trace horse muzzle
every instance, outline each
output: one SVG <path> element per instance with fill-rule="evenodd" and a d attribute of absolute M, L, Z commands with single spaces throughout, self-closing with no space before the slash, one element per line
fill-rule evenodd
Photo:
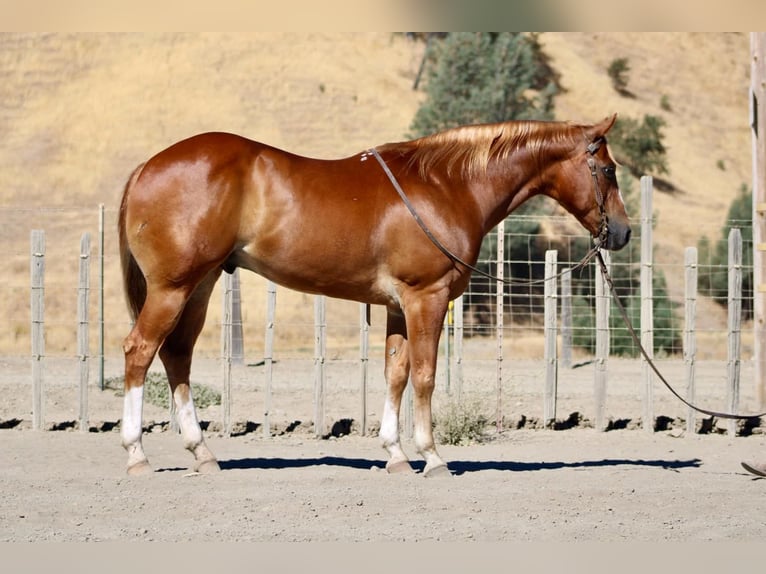
<path fill-rule="evenodd" d="M 602 247 L 611 251 L 619 251 L 627 245 L 631 237 L 632 231 L 630 225 L 616 224 L 609 223 L 605 241 Z"/>

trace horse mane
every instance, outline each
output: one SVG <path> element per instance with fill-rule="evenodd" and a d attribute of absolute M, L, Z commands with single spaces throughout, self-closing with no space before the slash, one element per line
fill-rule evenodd
<path fill-rule="evenodd" d="M 540 155 L 549 149 L 563 145 L 573 146 L 582 141 L 584 127 L 567 122 L 549 122 L 528 120 L 489 124 L 470 125 L 447 130 L 406 142 L 384 145 L 381 150 L 399 151 L 403 156 L 409 156 L 408 167 L 417 169 L 421 177 L 425 178 L 430 171 L 437 166 L 445 165 L 448 175 L 452 176 L 457 170 L 464 177 L 469 178 L 486 173 L 488 167 L 493 160 L 505 160 L 512 152 L 524 149 L 535 155 Z"/>

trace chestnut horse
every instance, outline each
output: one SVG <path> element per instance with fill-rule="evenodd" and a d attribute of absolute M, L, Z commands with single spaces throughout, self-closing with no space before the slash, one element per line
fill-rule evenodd
<path fill-rule="evenodd" d="M 119 215 L 119 232 L 125 289 L 135 324 L 125 340 L 125 394 L 120 438 L 128 454 L 128 474 L 140 474 L 151 470 L 142 446 L 143 383 L 157 351 L 166 370 L 184 444 L 194 455 L 197 472 L 219 470 L 217 460 L 205 444 L 195 412 L 189 382 L 193 348 L 203 326 L 211 292 L 221 273 L 243 267 L 294 290 L 386 306 L 387 312 L 385 359 L 386 396 L 380 430 L 382 445 L 389 452 L 388 472 L 412 471 L 399 439 L 399 412 L 403 391 L 410 377 L 414 391 L 414 442 L 425 462 L 424 475 L 449 473 L 433 442 L 431 403 L 439 338 L 448 302 L 465 291 L 471 271 L 463 263 L 475 264 L 484 235 L 528 198 L 540 194 L 550 196 L 571 213 L 607 249 L 620 249 L 630 240 L 630 225 L 615 177 L 615 166 L 604 137 L 615 121 L 615 115 L 594 125 L 527 121 L 459 127 L 416 140 L 387 144 L 338 161 L 310 159 L 227 133 L 204 133 L 176 143 L 135 169 L 125 188 Z M 436 246 L 434 239 L 454 255 L 453 259 Z M 409 200 L 396 194 L 397 180 Z"/>

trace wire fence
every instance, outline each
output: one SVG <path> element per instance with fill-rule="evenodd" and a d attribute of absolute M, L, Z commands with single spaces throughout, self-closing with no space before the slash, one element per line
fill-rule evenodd
<path fill-rule="evenodd" d="M 117 209 L 98 207 L 29 208 L 0 207 L 0 246 L 8 259 L 5 279 L 0 285 L 0 298 L 5 324 L 0 335 L 0 356 L 62 359 L 70 361 L 72 372 L 83 359 L 82 316 L 77 314 L 83 286 L 79 276 L 81 240 L 86 233 L 91 239 L 87 341 L 86 354 L 101 361 L 101 369 L 91 369 L 90 380 L 104 383 L 104 359 L 113 365 L 121 362 L 121 343 L 132 325 L 123 300 L 116 223 Z M 567 214 L 549 213 L 542 215 L 513 215 L 504 222 L 502 249 L 498 254 L 498 230 L 486 236 L 477 266 L 494 275 L 501 274 L 515 282 L 498 295 L 498 283 L 475 273 L 458 306 L 447 315 L 440 353 L 437 383 L 449 389 L 457 359 L 460 370 L 497 364 L 497 412 L 499 427 L 503 418 L 502 387 L 501 359 L 514 361 L 528 370 L 545 355 L 545 252 L 557 251 L 558 269 L 574 268 L 590 247 L 590 239 Z M 276 307 L 269 312 L 269 284 L 255 274 L 241 273 L 240 284 L 242 362 L 253 365 L 268 360 L 316 361 L 316 297 L 279 288 Z M 702 239 L 722 237 L 722 229 L 699 229 L 696 311 L 706 319 L 695 324 L 696 357 L 711 367 L 706 376 L 730 380 L 732 358 L 727 353 L 727 339 L 732 335 L 725 306 L 732 303 L 726 279 L 731 270 L 725 258 L 726 241 Z M 676 364 L 682 361 L 687 330 L 683 283 L 687 266 L 683 251 L 670 258 L 666 253 L 662 264 L 649 263 L 652 268 L 653 348 L 656 358 Z M 328 299 L 320 332 L 326 337 L 320 362 L 359 360 L 361 345 L 370 356 L 382 355 L 385 333 L 385 309 L 373 307 L 368 325 L 361 327 L 359 303 Z M 559 284 L 558 313 L 565 298 L 569 303 L 571 321 L 569 337 L 560 336 L 567 367 L 593 362 L 596 351 L 596 267 L 590 264 L 570 274 L 569 292 L 565 297 Z M 642 292 L 642 221 L 636 217 L 633 240 L 625 250 L 611 254 L 611 269 L 620 299 L 639 329 L 646 292 Z M 224 291 L 220 283 L 213 295 L 206 326 L 195 350 L 195 356 L 222 359 L 224 312 Z M 748 322 L 752 314 L 752 240 L 745 231 L 741 266 L 743 290 L 737 301 L 744 323 L 737 336 L 744 334 L 740 359 L 752 358 L 752 329 Z M 618 313 L 610 314 L 610 354 L 635 358 L 639 352 L 620 322 Z M 31 264 L 40 248 L 30 245 L 34 229 L 45 231 L 45 268 L 42 288 L 32 288 Z M 40 296 L 43 321 L 33 318 L 35 292 Z M 728 221 L 725 226 L 747 230 L 750 221 Z M 43 347 L 34 335 L 38 329 L 45 334 Z M 455 333 L 458 323 L 461 335 L 459 344 Z"/>
<path fill-rule="evenodd" d="M 77 305 L 79 246 L 82 233 L 89 233 L 92 239 L 91 287 L 97 292 L 90 299 L 91 322 L 100 318 L 98 289 L 103 289 L 104 355 L 121 355 L 121 344 L 131 325 L 123 299 L 116 226 L 116 208 L 104 209 L 103 255 L 100 251 L 100 209 L 95 207 L 30 208 L 0 207 L 0 245 L 6 257 L 6 270 L 0 286 L 0 304 L 5 325 L 0 334 L 0 355 L 23 356 L 30 354 L 30 232 L 37 228 L 46 231 L 45 314 L 46 353 L 52 356 L 75 356 L 77 351 Z M 545 250 L 557 249 L 559 268 L 574 267 L 589 246 L 589 239 L 583 231 L 572 227 L 571 215 L 513 216 L 506 219 L 504 276 L 520 282 L 543 279 Z M 721 248 L 716 243 L 702 241 L 699 252 L 698 271 L 701 304 L 710 317 L 698 324 L 700 343 L 698 351 L 705 359 L 725 359 L 720 343 L 726 337 L 727 261 L 714 258 Z M 682 354 L 684 252 L 679 252 L 673 262 L 654 265 L 654 336 L 660 356 Z M 542 358 L 543 308 L 543 282 L 505 287 L 503 327 L 514 355 L 525 358 Z M 289 357 L 309 356 L 313 349 L 313 297 L 279 289 L 275 336 L 275 351 Z M 468 338 L 492 337 L 496 329 L 496 282 L 474 273 L 464 297 L 464 335 Z M 242 273 L 242 311 L 245 353 L 253 360 L 261 358 L 265 333 L 262 323 L 266 310 L 266 281 L 254 274 Z M 572 274 L 574 346 L 582 356 L 592 351 L 595 267 L 589 266 Z M 337 358 L 354 355 L 358 340 L 358 309 L 355 303 L 333 300 L 328 302 L 328 354 Z M 635 233 L 630 246 L 612 256 L 612 271 L 624 304 L 634 314 L 640 304 L 639 275 L 640 233 Z M 207 322 L 196 351 L 211 358 L 220 355 L 221 286 L 214 294 Z M 743 281 L 742 312 L 746 339 L 752 311 L 752 242 L 748 233 L 743 234 Z M 477 267 L 497 274 L 496 231 L 486 237 Z M 637 349 L 624 333 L 613 333 L 612 354 L 637 356 Z M 382 343 L 385 322 L 383 309 L 372 309 L 371 334 L 373 345 Z M 99 348 L 99 329 L 90 329 L 90 349 Z M 700 237 L 721 237 L 721 229 L 700 229 Z M 727 226 L 749 228 L 750 221 L 726 221 Z"/>

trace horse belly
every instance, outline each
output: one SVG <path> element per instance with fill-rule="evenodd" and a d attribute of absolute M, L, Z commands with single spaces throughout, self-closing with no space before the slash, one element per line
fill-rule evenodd
<path fill-rule="evenodd" d="M 265 250 L 257 241 L 235 251 L 230 260 L 235 265 L 249 270 L 284 287 L 305 293 L 320 294 L 336 298 L 389 306 L 398 304 L 398 299 L 390 276 L 370 263 L 370 257 L 363 257 L 352 251 L 340 252 L 334 255 L 326 255 L 319 250 L 288 248 Z"/>

